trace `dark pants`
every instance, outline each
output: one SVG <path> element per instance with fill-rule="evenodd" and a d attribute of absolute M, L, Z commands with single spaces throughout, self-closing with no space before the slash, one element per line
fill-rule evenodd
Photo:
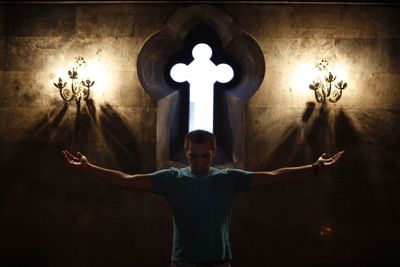
<path fill-rule="evenodd" d="M 229 259 L 228 261 L 218 261 L 200 262 L 191 262 L 185 261 L 171 262 L 171 267 L 231 267 Z"/>

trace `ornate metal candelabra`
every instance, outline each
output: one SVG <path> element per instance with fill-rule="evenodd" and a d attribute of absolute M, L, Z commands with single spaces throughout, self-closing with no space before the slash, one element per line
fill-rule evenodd
<path fill-rule="evenodd" d="M 60 76 L 57 83 L 53 83 L 59 90 L 61 97 L 66 101 L 70 101 L 75 98 L 76 102 L 80 103 L 81 99 L 87 100 L 90 95 L 90 88 L 94 85 L 94 81 L 89 80 L 91 79 L 82 80 L 79 74 L 82 68 L 86 66 L 86 62 L 83 57 L 75 57 L 75 63 L 71 70 L 68 70 L 68 75 L 71 80 L 70 87 L 67 87 L 67 82 L 64 82 Z"/>
<path fill-rule="evenodd" d="M 317 103 L 325 103 L 327 98 L 329 102 L 335 103 L 340 99 L 342 95 L 342 91 L 347 87 L 347 83 L 342 80 L 334 84 L 333 92 L 332 89 L 332 85 L 336 79 L 336 75 L 331 72 L 328 68 L 328 61 L 324 59 L 319 63 L 316 66 L 321 73 L 316 80 L 312 82 L 309 86 L 310 89 L 314 91 L 315 96 Z"/>

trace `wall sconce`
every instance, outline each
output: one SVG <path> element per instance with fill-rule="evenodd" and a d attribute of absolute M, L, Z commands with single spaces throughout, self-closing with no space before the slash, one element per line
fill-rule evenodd
<path fill-rule="evenodd" d="M 332 103 L 338 102 L 342 95 L 342 91 L 347 87 L 347 83 L 342 80 L 334 84 L 333 92 L 332 89 L 332 85 L 336 79 L 336 75 L 328 68 L 328 61 L 324 59 L 319 63 L 315 66 L 318 70 L 317 79 L 312 82 L 309 86 L 310 89 L 314 91 L 315 96 L 317 103 L 325 103 L 327 98 Z"/>
<path fill-rule="evenodd" d="M 66 101 L 70 101 L 75 98 L 78 105 L 80 103 L 81 99 L 88 100 L 90 93 L 90 89 L 95 83 L 89 79 L 84 80 L 85 74 L 86 62 L 83 57 L 77 57 L 73 66 L 71 70 L 68 70 L 68 75 L 71 80 L 71 84 L 70 87 L 66 87 L 68 82 L 64 82 L 60 76 L 57 83 L 53 83 L 59 90 L 61 97 Z"/>

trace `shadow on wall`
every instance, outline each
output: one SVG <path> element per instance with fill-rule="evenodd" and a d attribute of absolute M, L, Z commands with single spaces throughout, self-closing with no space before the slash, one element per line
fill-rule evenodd
<path fill-rule="evenodd" d="M 65 167 L 61 151 L 67 148 L 73 152 L 78 151 L 86 153 L 97 149 L 91 146 L 96 132 L 105 141 L 105 150 L 99 154 L 111 153 L 120 168 L 131 171 L 139 168 L 141 160 L 135 143 L 136 139 L 118 113 L 109 105 L 103 105 L 97 111 L 93 102 L 89 101 L 81 106 L 72 117 L 67 116 L 68 112 L 76 111 L 65 102 L 62 107 L 55 107 L 33 125 L 22 140 L 14 144 L 7 144 L 3 151 L 5 154 L 0 165 L 2 176 L 0 180 L 0 213 L 1 221 L 0 234 L 4 242 L 0 242 L 0 262 L 21 266 L 38 264 L 38 266 L 50 266 L 62 260 L 61 266 L 74 266 L 73 260 L 86 258 L 85 254 L 94 252 L 100 248 L 101 244 L 93 244 L 100 238 L 106 239 L 108 235 L 96 238 L 92 236 L 106 228 L 107 222 L 100 222 L 100 218 L 109 219 L 115 217 L 115 205 L 103 205 L 107 203 L 123 203 L 125 195 L 116 189 L 90 179 L 81 179 L 83 174 Z M 79 250 L 77 242 L 82 242 Z M 122 140 L 131 140 L 124 144 Z M 116 239 L 121 233 L 115 233 Z M 71 140 L 58 142 L 54 140 Z"/>
<path fill-rule="evenodd" d="M 284 198 L 286 203 L 291 203 L 286 206 L 285 213 L 273 206 L 282 206 L 281 200 L 269 199 L 272 204 L 265 204 L 269 213 L 268 221 L 270 225 L 278 225 L 283 228 L 286 221 L 289 228 L 297 225 L 303 230 L 299 232 L 292 231 L 305 240 L 313 240 L 303 249 L 296 249 L 287 257 L 300 259 L 312 262 L 332 262 L 352 260 L 353 255 L 359 251 L 365 252 L 374 247 L 374 253 L 367 254 L 361 259 L 367 261 L 374 258 L 383 259 L 388 255 L 393 258 L 395 254 L 392 241 L 388 239 L 389 248 L 375 247 L 390 233 L 381 230 L 379 224 L 374 224 L 376 220 L 381 220 L 386 217 L 393 220 L 396 216 L 387 207 L 391 200 L 390 196 L 383 195 L 384 189 L 385 176 L 395 176 L 382 167 L 381 148 L 377 148 L 376 142 L 380 142 L 379 147 L 388 146 L 393 142 L 398 144 L 398 139 L 388 140 L 381 139 L 373 141 L 372 145 L 365 140 L 378 137 L 370 137 L 371 133 L 365 133 L 361 130 L 368 128 L 391 128 L 378 125 L 384 120 L 376 121 L 375 116 L 364 112 L 350 113 L 343 109 L 337 109 L 324 105 L 317 107 L 315 103 L 309 102 L 302 114 L 300 124 L 297 120 L 290 123 L 285 130 L 278 144 L 268 157 L 268 166 L 264 167 L 271 169 L 271 165 L 280 167 L 284 164 L 288 166 L 303 164 L 310 156 L 315 156 L 315 161 L 326 148 L 329 155 L 341 150 L 346 150 L 346 154 L 337 166 L 321 176 L 281 187 L 277 190 L 267 189 L 269 194 L 284 194 L 277 199 Z M 280 247 L 276 246 L 264 259 L 274 260 L 274 253 L 279 256 L 280 250 L 288 249 L 285 244 Z M 286 233 L 279 232 L 275 237 L 272 231 L 268 236 L 269 240 L 293 239 L 293 236 L 285 236 Z M 369 226 L 368 231 L 364 232 L 360 230 L 360 221 Z M 381 131 L 374 129 L 373 133 L 379 136 L 391 136 L 375 132 Z M 322 231 L 329 225 L 329 235 Z M 371 116 L 370 120 L 362 120 L 363 116 Z M 388 153 L 393 155 L 393 148 L 388 148 Z M 266 251 L 260 252 L 260 257 L 264 257 Z M 297 217 L 296 224 L 289 220 Z M 371 151 L 376 151 L 377 155 L 370 155 Z M 282 212 L 288 217 L 282 219 Z M 396 170 L 396 166 L 391 166 L 391 170 Z M 399 198 L 391 196 L 393 201 Z M 316 230 L 308 226 L 315 225 Z M 318 237 L 318 226 L 321 231 Z M 288 159 L 283 164 L 282 159 Z"/>
<path fill-rule="evenodd" d="M 65 121 L 67 112 L 70 107 L 65 102 L 61 110 L 54 108 L 31 128 L 24 139 L 19 143 L 26 144 L 36 144 L 40 143 L 41 151 L 49 144 L 54 143 L 54 139 L 70 140 L 70 142 L 57 143 L 58 149 L 67 149 L 73 152 L 79 151 L 84 154 L 88 153 L 90 149 L 89 146 L 95 142 L 105 143 L 107 149 L 101 154 L 110 154 L 117 164 L 124 168 L 133 168 L 138 169 L 137 163 L 139 158 L 136 138 L 118 113 L 110 104 L 104 104 L 100 106 L 100 112 L 97 111 L 94 101 L 90 99 L 82 104 L 77 105 L 75 118 L 73 127 L 69 121 Z M 16 158 L 19 152 L 15 152 Z M 15 157 L 8 157 L 10 160 Z"/>
<path fill-rule="evenodd" d="M 332 153 L 342 150 L 346 150 L 346 146 L 352 146 L 357 145 L 360 141 L 361 135 L 356 128 L 350 118 L 342 108 L 338 112 L 335 110 L 330 110 L 326 104 L 317 109 L 314 102 L 308 102 L 304 111 L 301 117 L 301 123 L 293 122 L 286 128 L 279 143 L 271 153 L 269 157 L 272 161 L 275 159 L 289 158 L 287 164 L 294 163 L 303 162 L 307 155 L 318 155 L 328 147 L 333 150 Z M 298 144 L 305 144 L 300 146 Z M 291 153 L 287 154 L 289 150 Z"/>
<path fill-rule="evenodd" d="M 4 242 L 0 242 L 0 260 L 2 264 L 19 265 L 28 265 L 36 263 L 42 266 L 48 265 L 49 257 L 45 256 L 48 249 L 46 242 L 47 238 L 41 227 L 45 227 L 49 219 L 58 218 L 59 217 L 48 208 L 51 204 L 47 203 L 49 195 L 54 195 L 54 191 L 59 192 L 61 197 L 63 191 L 58 187 L 60 174 L 55 169 L 61 170 L 62 161 L 60 155 L 61 147 L 57 145 L 54 146 L 50 144 L 56 135 L 60 131 L 59 127 L 68 109 L 66 102 L 61 109 L 54 108 L 34 125 L 29 132 L 25 133 L 26 138 L 17 143 L 3 148 L 6 156 L 0 166 L 2 177 L 0 181 L 0 213 L 1 221 L 0 234 Z"/>
<path fill-rule="evenodd" d="M 113 109 L 111 105 L 105 104 L 100 107 L 101 112 L 99 118 L 101 131 L 104 139 L 109 149 L 120 166 L 122 170 L 129 170 L 134 173 L 140 170 L 140 153 L 138 153 L 139 149 L 135 143 L 136 138 L 117 112 Z"/>
<path fill-rule="evenodd" d="M 95 104 L 92 100 L 89 99 L 83 108 L 78 107 L 76 112 L 75 127 L 72 142 L 70 146 L 71 152 L 80 151 L 83 153 L 89 153 L 90 149 L 88 146 L 96 142 L 101 142 L 107 146 L 104 147 L 106 151 L 102 151 L 101 154 L 109 154 L 117 168 L 127 171 L 132 171 L 134 172 L 140 169 L 138 164 L 140 157 L 138 151 L 136 138 L 118 113 L 110 104 L 106 103 L 100 106 L 100 112 L 97 111 Z M 98 138 L 99 132 L 101 136 Z"/>
<path fill-rule="evenodd" d="M 370 173 L 366 164 L 368 160 L 362 151 L 361 144 L 362 135 L 356 127 L 349 115 L 342 109 L 337 110 L 331 109 L 326 105 L 322 105 L 317 109 L 315 103 L 309 102 L 301 117 L 301 125 L 297 121 L 292 123 L 286 128 L 280 142 L 273 151 L 269 157 L 271 161 L 278 161 L 273 163 L 274 166 L 282 166 L 282 159 L 287 158 L 286 165 L 293 165 L 304 164 L 306 159 L 312 156 L 315 161 L 323 152 L 327 152 L 328 156 L 342 150 L 346 151 L 344 158 L 340 163 L 339 167 L 330 170 L 329 174 L 339 177 L 339 179 L 333 179 L 336 181 L 327 180 L 324 188 L 329 191 L 324 193 L 329 195 L 331 191 L 335 191 L 335 183 L 350 183 L 349 179 L 341 180 L 339 176 L 349 176 L 353 182 L 353 186 L 362 184 L 369 180 L 368 177 Z M 360 182 L 354 180 L 362 178 Z M 342 173 L 337 172 L 342 171 Z"/>

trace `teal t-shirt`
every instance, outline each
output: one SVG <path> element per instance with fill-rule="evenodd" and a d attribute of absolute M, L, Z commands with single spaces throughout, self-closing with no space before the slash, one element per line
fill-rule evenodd
<path fill-rule="evenodd" d="M 207 261 L 223 259 L 232 259 L 232 254 L 229 239 L 230 208 L 236 193 L 248 191 L 250 186 L 250 180 L 252 173 L 247 171 L 236 169 L 222 169 L 212 168 L 208 175 L 199 177 L 192 174 L 190 167 L 180 169 L 172 168 L 158 171 L 150 174 L 150 178 L 154 191 L 155 195 L 160 195 L 165 197 L 171 209 L 173 217 L 173 247 L 171 261 Z"/>

